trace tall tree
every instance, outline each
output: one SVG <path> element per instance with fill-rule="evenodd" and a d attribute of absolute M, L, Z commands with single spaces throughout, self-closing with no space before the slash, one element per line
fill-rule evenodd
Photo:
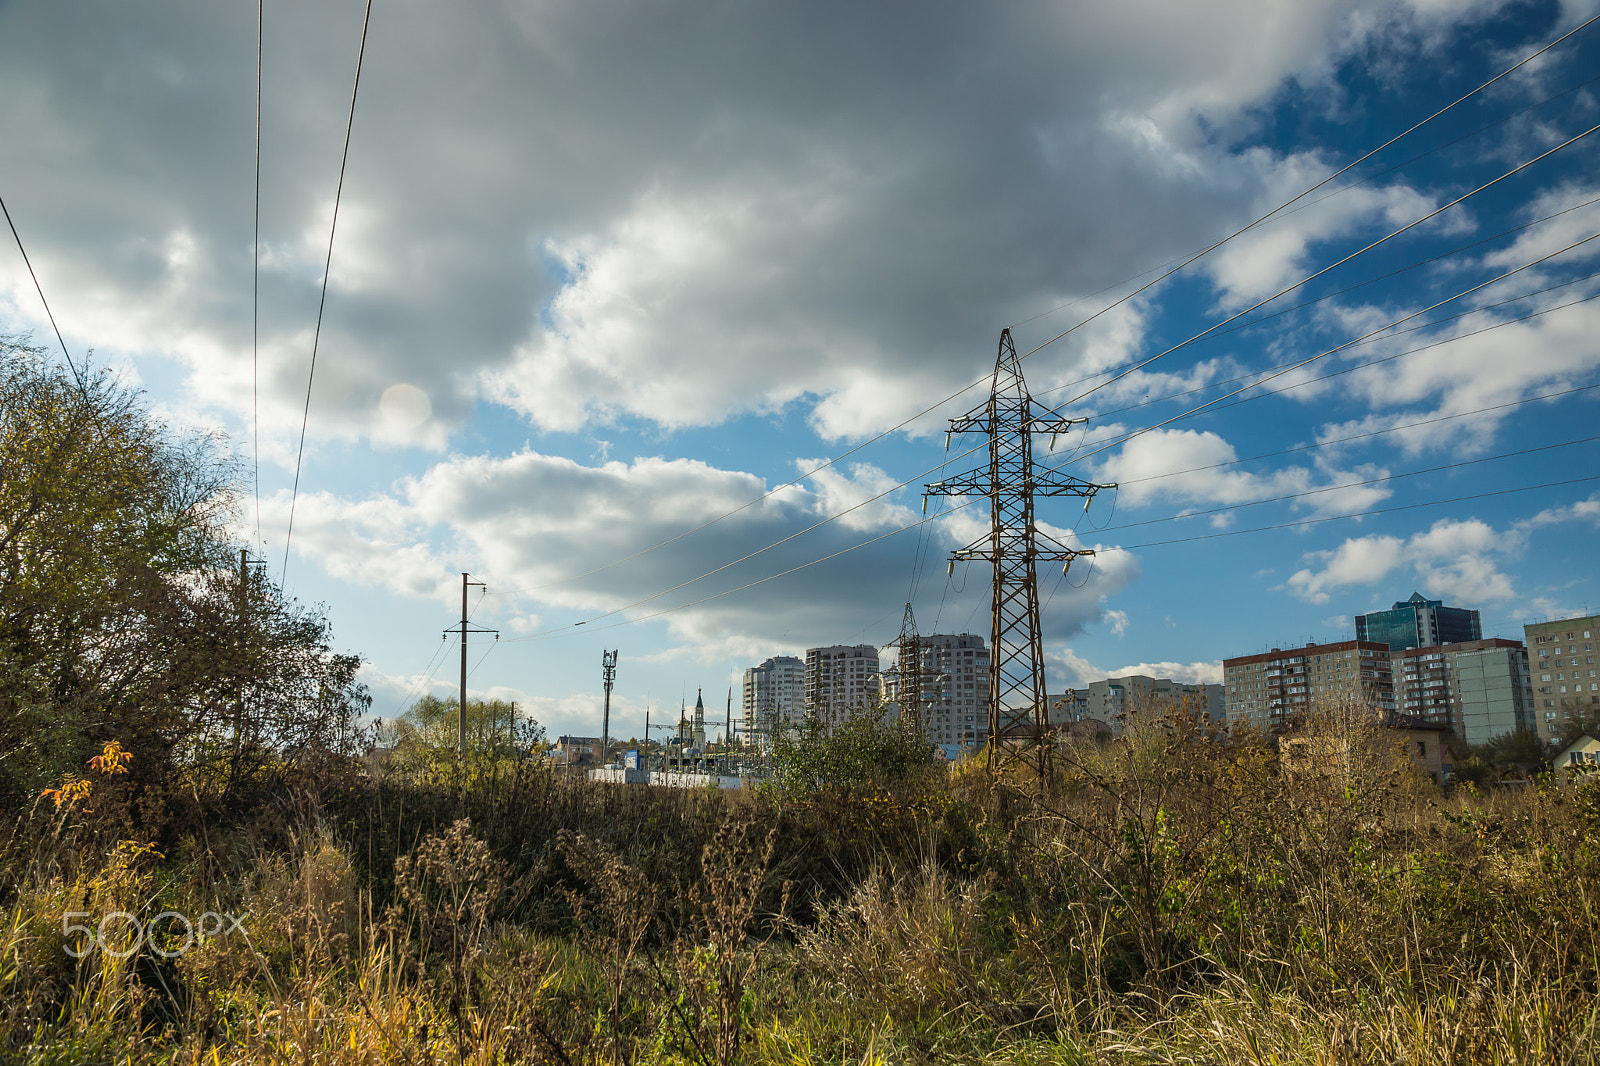
<path fill-rule="evenodd" d="M 12 338 L 0 338 L 0 793 L 26 793 L 81 767 L 90 752 L 112 738 L 134 753 L 136 774 L 181 773 L 199 790 L 231 795 L 283 773 L 307 759 L 354 749 L 353 720 L 366 706 L 366 695 L 356 676 L 360 659 L 332 652 L 325 618 L 289 603 L 260 575 L 242 575 L 226 530 L 239 502 L 233 468 L 217 436 L 178 434 L 148 414 L 139 395 L 100 371 L 81 387 L 39 352 Z"/>

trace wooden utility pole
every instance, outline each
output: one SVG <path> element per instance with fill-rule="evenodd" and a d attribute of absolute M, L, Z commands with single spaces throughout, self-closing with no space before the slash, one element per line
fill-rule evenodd
<path fill-rule="evenodd" d="M 487 587 L 484 583 L 471 581 L 468 573 L 462 572 L 462 599 L 460 624 L 460 669 L 458 715 L 458 757 L 464 758 L 465 748 L 465 723 L 467 703 L 467 637 L 469 632 L 494 633 L 498 639 L 498 630 L 479 627 L 470 627 L 468 616 L 468 592 L 469 586 Z"/>
<path fill-rule="evenodd" d="M 239 657 L 235 667 L 238 672 L 238 683 L 233 732 L 233 759 L 235 770 L 240 755 L 245 703 L 244 652 L 248 636 L 247 623 L 249 567 L 248 548 L 240 548 L 237 616 L 239 629 Z"/>
<path fill-rule="evenodd" d="M 242 734 L 244 729 L 247 676 L 245 660 L 247 656 L 246 648 L 249 640 L 248 621 L 250 566 L 265 566 L 265 560 L 250 560 L 248 548 L 240 548 L 237 615 L 238 623 L 238 659 L 235 666 L 238 678 L 233 728 L 233 747 L 230 780 L 237 774 L 242 747 Z"/>

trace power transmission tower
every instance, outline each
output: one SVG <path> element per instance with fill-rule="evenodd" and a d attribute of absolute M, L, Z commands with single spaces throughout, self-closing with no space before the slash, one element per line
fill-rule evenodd
<path fill-rule="evenodd" d="M 1098 490 L 1115 486 L 1092 484 L 1033 463 L 1033 437 L 1046 433 L 1053 437 L 1086 420 L 1065 418 L 1030 398 L 1009 328 L 1001 332 L 990 396 L 985 404 L 950 422 L 950 434 L 982 433 L 988 437 L 988 465 L 925 487 L 925 496 L 988 497 L 992 526 L 987 536 L 951 553 L 951 561 L 987 560 L 993 568 L 991 651 L 988 708 L 988 767 L 994 771 L 1010 758 L 1024 759 L 1044 772 L 1050 755 L 1046 737 L 1048 722 L 1036 563 L 1042 560 L 1063 562 L 1063 574 L 1077 556 L 1094 555 L 1091 550 L 1070 548 L 1035 528 L 1034 496 L 1076 496 L 1085 499 L 1084 509 Z"/>
<path fill-rule="evenodd" d="M 890 669 L 893 675 L 890 679 L 902 719 L 911 723 L 918 737 L 923 736 L 922 714 L 924 703 L 922 688 L 922 648 L 911 605 L 908 601 L 905 609 L 901 632 L 895 645 L 898 649 L 896 665 Z"/>
<path fill-rule="evenodd" d="M 603 720 L 601 742 L 600 762 L 602 766 L 606 765 L 609 748 L 609 705 L 614 683 L 618 654 L 617 649 L 607 652 L 603 650 L 602 655 L 604 700 Z"/>

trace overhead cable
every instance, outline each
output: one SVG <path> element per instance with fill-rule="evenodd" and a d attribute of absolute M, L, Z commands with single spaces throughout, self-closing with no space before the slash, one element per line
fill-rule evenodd
<path fill-rule="evenodd" d="M 1097 391 L 1125 378 L 1171 353 L 1196 342 L 1284 295 L 1434 218 L 1457 205 L 1600 130 L 1597 124 L 1505 172 L 1434 210 L 1391 232 L 1310 275 L 1282 288 L 1273 294 L 1170 347 L 1137 363 L 1133 366 L 1069 400 L 1065 404 L 1076 403 Z M 1033 354 L 1066 334 L 1064 333 L 1031 350 L 1028 354 Z"/>
<path fill-rule="evenodd" d="M 1304 379 L 1277 389 L 1264 390 L 1230 404 L 1224 404 L 1215 410 L 1225 410 L 1251 400 L 1276 395 L 1390 362 L 1415 354 L 1538 318 L 1562 310 L 1592 302 L 1600 297 L 1600 292 L 1514 317 L 1495 321 L 1478 329 L 1454 335 L 1386 356 L 1351 365 L 1318 377 Z M 1245 392 L 1268 380 L 1274 370 L 1293 369 L 1304 364 L 1298 362 L 1280 364 L 1255 373 L 1216 381 L 1196 388 L 1149 399 L 1126 407 L 1097 412 L 1098 417 L 1108 417 L 1196 394 L 1214 388 L 1256 377 L 1255 383 L 1233 393 Z M 1510 303 L 1600 275 L 1598 274 L 1578 279 L 1457 315 L 1427 323 L 1413 330 L 1400 331 L 1389 336 L 1399 336 Z M 1349 346 L 1353 348 L 1376 342 L 1370 338 Z M 1076 455 L 1058 464 L 1063 466 L 1072 460 Z"/>
<path fill-rule="evenodd" d="M 1472 494 L 1446 499 L 1420 502 L 1344 514 L 1311 518 L 1245 529 L 1223 531 L 1209 534 L 1129 545 L 1117 545 L 1118 550 L 1130 551 L 1152 547 L 1208 540 L 1279 529 L 1300 527 L 1353 518 L 1361 518 L 1403 511 L 1503 496 L 1538 490 L 1600 481 L 1600 474 L 1584 477 Z"/>
<path fill-rule="evenodd" d="M 1298 310 L 1315 305 L 1389 278 L 1534 227 L 1574 211 L 1600 203 L 1600 197 L 1594 197 L 1529 222 L 1471 242 L 1354 284 L 1284 308 L 1274 312 L 1213 333 L 1211 339 L 1251 329 Z M 1138 359 L 1132 359 L 1061 384 L 1033 393 L 1035 400 L 1068 389 L 1136 365 Z M 1100 415 L 1117 412 L 1096 412 Z"/>
<path fill-rule="evenodd" d="M 362 29 L 337 185 L 313 342 L 302 423 L 296 461 L 286 537 L 283 567 L 280 585 L 285 582 L 292 538 L 295 508 L 302 465 L 317 356 L 331 270 L 331 260 L 353 127 L 353 123 L 373 0 L 367 0 Z"/>
<path fill-rule="evenodd" d="M 1276 215 L 1430 122 L 1562 43 L 1600 19 L 1599 14 L 1552 41 L 1473 89 L 1359 157 L 1284 203 L 1220 240 L 1185 258 L 1176 266 L 1164 271 L 1159 277 L 1098 311 L 1020 357 L 1024 359 L 1130 300 L 1218 248 Z M 502 590 L 499 594 L 509 594 L 521 591 L 536 591 L 588 577 L 658 550 L 767 500 L 777 493 L 794 486 L 833 466 L 990 380 L 991 374 L 986 374 L 975 381 L 958 389 L 891 427 L 871 437 L 841 454 L 733 509 L 657 543 L 583 573 L 545 584 Z M 1297 282 L 1293 288 L 1313 280 L 1325 270 Z M 1149 363 L 1152 359 L 1134 365 L 1134 370 Z M 1344 263 L 1354 256 L 1339 261 Z M 1225 325 L 1233 319 L 1218 324 Z"/>
<path fill-rule="evenodd" d="M 1073 462 L 1088 458 L 1173 422 L 1191 415 L 1350 346 L 1356 342 L 1413 319 L 1435 308 L 1537 265 L 1600 237 L 1598 233 L 1451 296 L 1371 331 L 1345 344 L 1292 364 L 1255 382 L 1154 424 L 1132 432 L 1091 451 L 1079 455 Z M 986 448 L 987 444 L 979 444 L 955 456 L 948 456 L 939 464 L 789 535 L 696 576 L 679 582 L 667 588 L 618 607 L 559 628 L 575 629 L 648 603 L 769 551 L 870 504 L 956 460 Z M 903 528 L 915 528 L 921 522 Z"/>
<path fill-rule="evenodd" d="M 74 363 L 48 303 L 16 226 L 2 197 L 0 199 L 0 213 L 3 213 L 27 269 L 38 293 L 43 307 L 57 338 L 68 366 L 82 393 L 87 394 L 87 385 L 85 377 Z"/>
<path fill-rule="evenodd" d="M 1176 515 L 1109 526 L 1097 532 L 1113 532 L 1133 528 L 1235 511 L 1244 508 L 1301 499 L 1317 495 L 1386 483 L 1403 479 L 1469 467 L 1495 461 L 1561 449 L 1600 441 L 1600 435 L 1527 448 L 1466 460 L 1457 461 L 1433 467 L 1376 477 L 1358 481 L 1329 485 L 1303 491 L 1241 502 L 1197 511 L 1189 511 Z"/>
<path fill-rule="evenodd" d="M 1198 405 L 1162 421 L 1132 432 L 1077 457 L 1073 461 L 1081 461 L 1172 423 L 1191 416 L 1268 381 L 1277 379 L 1300 368 L 1349 348 L 1361 341 L 1402 324 L 1454 300 L 1461 298 L 1522 271 L 1542 263 L 1600 237 L 1597 233 L 1495 277 L 1431 304 L 1427 307 L 1370 331 L 1346 343 L 1299 361 L 1270 374 L 1256 382 Z"/>
<path fill-rule="evenodd" d="M 261 173 L 261 143 L 264 0 L 258 0 L 255 99 L 254 152 L 254 196 L 252 262 L 252 430 L 253 488 L 255 508 L 256 542 L 262 545 L 259 464 L 259 443 L 260 429 L 259 406 L 259 300 Z"/>
<path fill-rule="evenodd" d="M 1119 485 L 1125 486 L 1227 467 L 1336 445 L 1473 416 L 1504 410 L 1543 400 L 1562 397 L 1600 388 L 1600 381 L 1590 384 L 1532 396 L 1491 406 L 1434 417 L 1377 430 L 1330 439 L 1206 465 L 1135 478 L 1126 478 L 1119 481 Z"/>
<path fill-rule="evenodd" d="M 694 577 L 686 579 L 670 587 L 622 606 L 568 625 L 563 629 L 582 626 L 647 603 L 730 568 L 789 542 L 805 534 L 829 524 L 902 488 L 914 481 L 929 475 L 955 459 L 961 458 L 986 448 L 987 444 L 978 444 L 954 457 L 947 457 L 944 462 L 894 485 L 784 537 Z M 918 523 L 903 528 L 915 528 Z"/>
<path fill-rule="evenodd" d="M 1198 259 L 1252 229 L 1323 187 L 1334 180 L 1410 134 L 1425 125 L 1449 111 L 1466 100 L 1488 88 L 1551 49 L 1562 43 L 1600 19 L 1600 14 L 1592 17 L 1560 37 L 1527 56 L 1515 64 L 1476 87 L 1390 139 L 1382 144 L 1374 148 L 1323 179 L 1315 185 L 1275 208 L 1271 211 L 1212 245 L 1195 254 L 1179 265 L 1170 269 L 1157 278 L 1086 319 L 1081 321 L 1039 345 L 1021 357 L 1026 358 L 1045 347 L 1055 343 L 1082 326 L 1094 320 L 1117 306 L 1130 300 L 1174 274 L 1180 271 Z M 1355 255 L 1362 254 L 1358 252 L 1314 275 L 1297 284 L 1304 284 L 1339 265 Z M 1405 232 L 1401 230 L 1391 234 L 1362 251 L 1366 251 L 1400 232 Z M 1144 365 L 1168 353 L 1165 352 L 1146 361 Z M 1422 219 L 1410 225 L 1414 226 L 1427 219 Z M 1234 319 L 1230 319 L 1218 325 L 1226 324 Z M 1250 308 L 1243 314 L 1255 308 Z M 1214 326 L 1213 331 L 1218 327 Z"/>
<path fill-rule="evenodd" d="M 1538 490 L 1600 481 L 1600 474 L 1534 485 L 1472 494 L 1446 499 L 1420 502 L 1330 516 L 1323 516 L 1257 527 L 1130 545 L 1114 545 L 1097 551 L 1127 551 L 1296 527 L 1498 497 Z M 691 608 L 797 572 L 871 545 L 935 519 L 930 517 L 888 531 L 880 535 L 799 565 L 693 601 L 633 618 L 626 618 L 595 629 L 603 631 L 657 618 Z M 552 639 L 576 635 L 571 626 L 507 640 L 512 641 Z M 952 512 L 974 505 L 976 499 L 950 507 Z"/>
<path fill-rule="evenodd" d="M 651 619 L 703 604 L 792 574 L 876 543 L 939 519 L 945 515 L 933 515 L 901 526 L 865 541 L 859 542 L 819 558 L 795 566 L 781 572 L 756 579 L 739 586 L 706 596 L 691 602 L 632 618 L 628 618 L 584 632 L 602 631 Z M 561 628 L 514 638 L 508 638 L 507 642 L 520 641 L 574 635 L 574 626 L 565 626 Z M 976 499 L 964 503 L 951 506 L 945 514 L 952 513 L 974 504 Z M 596 617 L 606 617 L 617 612 L 613 611 Z"/>

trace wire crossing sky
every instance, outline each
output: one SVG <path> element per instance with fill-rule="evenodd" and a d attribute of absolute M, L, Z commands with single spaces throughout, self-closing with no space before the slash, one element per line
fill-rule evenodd
<path fill-rule="evenodd" d="M 918 618 L 947 631 L 986 627 L 986 582 L 942 561 L 988 525 L 981 500 L 922 510 L 920 489 L 969 445 L 945 451 L 944 422 L 978 401 L 1001 327 L 1011 324 L 1033 395 L 1089 422 L 1042 460 L 1119 489 L 1082 509 L 1040 503 L 1051 536 L 1098 553 L 1051 592 L 1044 625 L 1052 685 L 1133 671 L 1215 680 L 1222 657 L 1352 632 L 1352 616 L 1419 592 L 1483 610 L 1488 631 L 1517 638 L 1517 620 L 1595 608 L 1600 357 L 1600 27 L 1596 2 L 1289 0 L 1274 4 L 1113 2 L 992 9 L 936 3 L 905 13 L 785 2 L 757 7 L 467 0 L 446 10 L 303 0 L 238 7 L 20 0 L 0 7 L 0 188 L 28 251 L 0 256 L 0 328 L 109 364 L 178 429 L 226 432 L 242 459 L 239 541 L 289 549 L 290 593 L 328 606 L 341 644 L 363 654 L 380 713 L 431 691 L 461 571 L 488 583 L 474 618 L 505 633 L 504 648 L 473 666 L 474 692 L 519 701 L 554 733 L 598 731 L 601 644 L 626 647 L 612 703 L 613 733 L 639 733 L 646 692 L 723 687 L 760 659 L 821 644 L 890 642 L 910 591 Z M 351 127 L 352 64 L 361 41 L 360 114 Z M 309 408 L 307 356 L 319 352 Z"/>

